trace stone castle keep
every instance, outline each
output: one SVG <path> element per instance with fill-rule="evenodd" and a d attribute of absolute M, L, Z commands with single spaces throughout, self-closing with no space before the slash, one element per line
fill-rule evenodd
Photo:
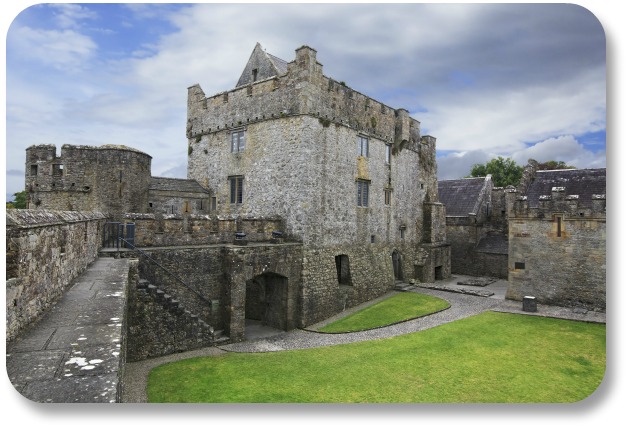
<path fill-rule="evenodd" d="M 324 75 L 315 50 L 305 46 L 296 50 L 296 58 L 288 63 L 267 53 L 257 44 L 235 88 L 209 97 L 198 84 L 188 88 L 188 179 L 172 179 L 150 176 L 151 156 L 129 147 L 111 145 L 95 147 L 63 145 L 59 156 L 54 145 L 30 146 L 26 153 L 26 185 L 29 207 L 38 211 L 72 211 L 101 213 L 99 228 L 116 221 L 122 233 L 132 224 L 132 241 L 118 255 L 140 258 L 139 276 L 175 298 L 209 326 L 235 342 L 244 339 L 245 319 L 252 319 L 283 330 L 305 327 L 391 290 L 400 281 L 432 282 L 450 276 L 450 251 L 445 239 L 445 209 L 438 199 L 434 137 L 421 135 L 420 125 L 406 110 L 392 108 Z M 129 303 L 144 318 L 134 326 L 131 314 L 129 344 L 142 343 L 141 349 L 130 358 L 145 358 L 163 353 L 147 326 L 157 326 L 158 313 L 147 314 L 148 300 L 140 296 Z M 25 227 L 34 216 L 13 219 L 16 228 Z M 21 276 L 19 263 L 12 263 L 17 277 Z M 132 249 L 141 248 L 142 256 Z"/>

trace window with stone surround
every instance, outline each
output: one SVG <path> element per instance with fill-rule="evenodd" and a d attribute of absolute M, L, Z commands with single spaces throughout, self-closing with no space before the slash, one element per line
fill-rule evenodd
<path fill-rule="evenodd" d="M 244 151 L 245 147 L 245 130 L 240 130 L 231 132 L 231 152 L 236 153 Z"/>
<path fill-rule="evenodd" d="M 37 176 L 38 172 L 38 165 L 34 164 L 30 166 L 30 175 L 33 176 Z"/>
<path fill-rule="evenodd" d="M 230 190 L 230 204 L 241 204 L 243 200 L 243 182 L 244 176 L 229 176 Z"/>
<path fill-rule="evenodd" d="M 391 161 L 391 146 L 390 144 L 386 144 L 385 149 L 385 163 L 388 165 L 390 165 Z"/>
<path fill-rule="evenodd" d="M 562 215 L 554 215 L 554 222 L 556 226 L 556 237 L 561 237 L 562 235 Z"/>
<path fill-rule="evenodd" d="M 369 187 L 370 183 L 366 180 L 357 180 L 357 205 L 360 207 L 368 207 L 369 191 Z"/>
<path fill-rule="evenodd" d="M 358 156 L 368 157 L 369 149 L 369 139 L 363 136 L 358 136 L 358 141 L 357 152 Z"/>
<path fill-rule="evenodd" d="M 391 204 L 392 189 L 384 189 L 384 205 L 386 206 L 390 206 Z"/>
<path fill-rule="evenodd" d="M 63 165 L 61 164 L 53 164 L 52 167 L 52 175 L 55 176 L 62 176 L 63 174 Z"/>

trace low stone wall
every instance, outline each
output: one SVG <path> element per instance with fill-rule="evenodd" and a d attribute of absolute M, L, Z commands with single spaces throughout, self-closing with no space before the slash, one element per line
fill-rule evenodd
<path fill-rule="evenodd" d="M 127 214 L 123 221 L 135 223 L 135 246 L 142 247 L 177 246 L 184 245 L 207 245 L 233 242 L 236 231 L 246 233 L 246 239 L 251 242 L 259 242 L 270 241 L 273 231 L 282 231 L 284 227 L 282 221 L 277 219 L 227 218 L 209 215 L 194 214 L 186 215 L 134 214 Z"/>
<path fill-rule="evenodd" d="M 6 213 L 6 340 L 14 339 L 22 330 L 56 302 L 73 280 L 89 266 L 97 257 L 100 244 L 102 226 L 106 220 L 104 214 L 93 212 L 83 212 L 9 209 Z"/>

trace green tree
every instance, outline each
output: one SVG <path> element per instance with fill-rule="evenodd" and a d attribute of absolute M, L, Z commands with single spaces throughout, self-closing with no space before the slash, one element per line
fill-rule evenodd
<path fill-rule="evenodd" d="M 22 190 L 24 191 L 18 192 L 13 194 L 14 198 L 14 200 L 10 202 L 9 201 L 6 205 L 7 209 L 14 208 L 21 209 L 25 209 L 27 204 L 27 195 L 26 190 Z"/>
<path fill-rule="evenodd" d="M 504 187 L 510 185 L 517 186 L 522 176 L 524 168 L 516 164 L 512 159 L 499 156 L 498 158 L 490 160 L 485 164 L 473 164 L 470 175 L 472 177 L 484 177 L 489 174 L 492 174 L 492 179 L 495 187 Z"/>
<path fill-rule="evenodd" d="M 570 169 L 574 169 L 577 167 L 568 165 L 563 161 L 558 161 L 550 160 L 552 161 L 548 161 L 541 163 L 538 164 L 538 170 L 549 170 Z"/>

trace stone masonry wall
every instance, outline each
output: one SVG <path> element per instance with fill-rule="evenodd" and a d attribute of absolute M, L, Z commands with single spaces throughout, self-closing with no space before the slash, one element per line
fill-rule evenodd
<path fill-rule="evenodd" d="M 55 303 L 74 279 L 81 273 L 96 259 L 101 243 L 101 232 L 105 219 L 103 214 L 95 212 L 70 212 L 39 210 L 12 210 L 6 211 L 6 272 L 7 286 L 6 303 L 7 325 L 7 340 L 12 339 L 21 331 Z"/>
<path fill-rule="evenodd" d="M 216 195 L 219 215 L 230 215 L 283 218 L 286 223 L 286 231 L 291 239 L 318 246 L 354 243 L 361 245 L 369 243 L 373 234 L 378 241 L 396 241 L 402 227 L 406 228 L 406 239 L 421 242 L 420 212 L 424 199 L 437 201 L 435 170 L 435 140 L 431 138 L 421 142 L 419 122 L 411 118 L 404 109 L 394 110 L 323 75 L 314 50 L 305 47 L 297 50 L 297 58 L 289 64 L 287 74 L 207 98 L 198 85 L 189 88 L 188 105 L 188 138 L 189 143 L 188 178 L 193 178 Z M 228 177 L 243 176 L 243 204 L 229 204 L 230 189 Z M 357 179 L 367 180 L 370 184 L 369 208 L 356 207 Z M 246 147 L 242 152 L 231 153 L 230 136 L 234 130 L 245 130 Z M 357 155 L 358 135 L 369 138 L 369 156 Z M 384 205 L 384 189 L 392 191 L 392 207 Z M 386 164 L 385 151 L 388 144 L 391 148 L 391 164 Z"/>
<path fill-rule="evenodd" d="M 606 311 L 606 224 L 605 201 L 603 196 L 593 201 L 593 209 L 578 209 L 578 199 L 567 200 L 564 196 L 553 194 L 551 199 L 546 200 L 539 209 L 527 209 L 527 201 L 521 199 L 515 205 L 514 210 L 515 216 L 510 220 L 509 239 L 509 286 L 506 298 L 520 300 L 525 296 L 534 296 L 539 303 Z"/>
<path fill-rule="evenodd" d="M 246 239 L 251 242 L 267 242 L 271 240 L 273 231 L 284 231 L 283 221 L 276 219 L 237 218 L 232 219 L 209 215 L 194 214 L 186 215 L 168 215 L 131 213 L 124 216 L 124 222 L 135 223 L 135 246 L 142 247 L 177 246 L 188 245 L 204 245 L 232 243 L 236 232 L 242 232 L 246 234 Z"/>
<path fill-rule="evenodd" d="M 118 217 L 127 212 L 146 212 L 148 207 L 148 190 L 151 178 L 151 156 L 129 147 L 107 145 L 98 147 L 62 145 L 60 157 L 56 155 L 56 147 L 52 145 L 36 145 L 26 149 L 25 182 L 29 200 L 29 208 L 76 211 L 91 211 L 102 212 L 114 217 Z"/>
<path fill-rule="evenodd" d="M 183 307 L 217 330 L 225 330 L 232 341 L 239 341 L 244 338 L 245 310 L 247 295 L 246 288 L 247 282 L 258 276 L 271 273 L 283 277 L 287 281 L 288 293 L 282 309 L 286 329 L 293 329 L 300 326 L 298 316 L 301 304 L 299 293 L 303 257 L 301 245 L 292 243 L 280 244 L 251 244 L 245 246 L 223 245 L 183 248 L 177 247 L 146 249 L 146 252 L 154 262 L 165 268 L 186 284 L 184 285 L 145 257 L 140 257 L 140 277 L 155 285 L 180 302 Z M 195 291 L 190 292 L 186 285 Z"/>

